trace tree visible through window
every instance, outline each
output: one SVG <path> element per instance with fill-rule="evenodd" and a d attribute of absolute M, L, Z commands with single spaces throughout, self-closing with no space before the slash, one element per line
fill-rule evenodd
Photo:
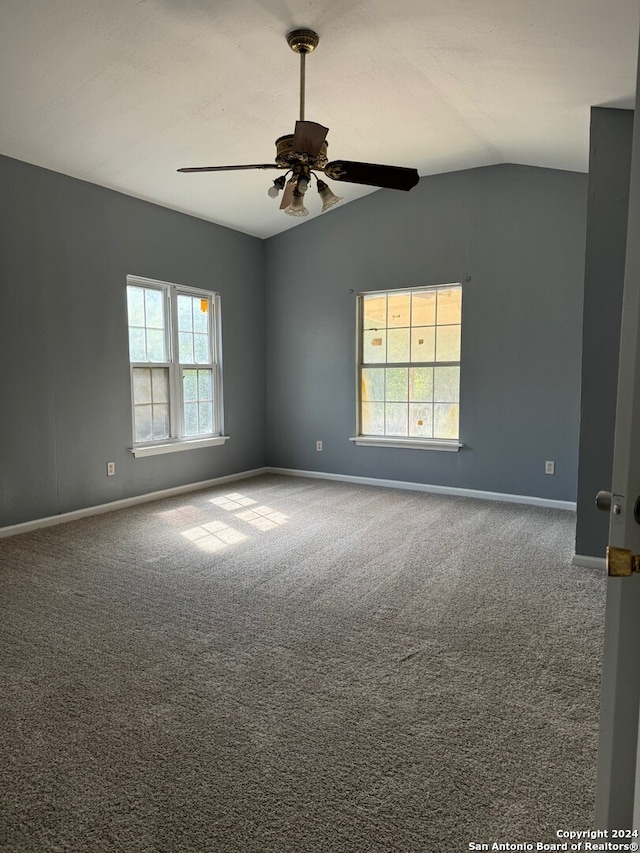
<path fill-rule="evenodd" d="M 462 287 L 458 283 L 406 290 L 365 293 L 359 296 L 359 435 L 366 436 L 404 437 L 419 439 L 458 440 L 459 434 L 461 324 Z"/>
<path fill-rule="evenodd" d="M 127 280 L 127 297 L 132 396 L 134 445 L 194 439 L 219 435 L 221 428 L 221 389 L 219 359 L 219 308 L 217 296 L 213 293 L 129 276 Z"/>

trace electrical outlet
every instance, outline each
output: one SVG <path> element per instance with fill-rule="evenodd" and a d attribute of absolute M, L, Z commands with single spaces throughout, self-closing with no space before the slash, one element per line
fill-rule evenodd
<path fill-rule="evenodd" d="M 115 462 L 111 461 L 112 462 L 107 462 L 106 465 L 107 476 L 114 476 L 115 474 Z"/>
<path fill-rule="evenodd" d="M 316 444 L 316 451 L 320 452 L 321 451 L 323 450 L 323 445 L 322 441 L 317 441 Z"/>
<path fill-rule="evenodd" d="M 555 462 L 553 461 L 545 461 L 545 474 L 551 475 L 555 474 Z"/>

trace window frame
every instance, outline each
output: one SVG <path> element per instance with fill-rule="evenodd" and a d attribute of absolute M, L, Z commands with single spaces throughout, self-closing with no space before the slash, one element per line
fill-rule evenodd
<path fill-rule="evenodd" d="M 165 352 L 167 362 L 132 362 L 130 350 L 128 354 L 130 382 L 132 428 L 132 453 L 136 458 L 224 444 L 230 437 L 223 434 L 224 416 L 222 369 L 222 347 L 220 301 L 220 295 L 213 291 L 127 274 L 125 292 L 125 299 L 127 315 L 127 331 L 129 327 L 128 290 L 129 286 L 160 291 L 163 295 Z M 134 370 L 141 367 L 168 369 L 169 407 L 169 437 L 141 442 L 135 442 Z M 179 361 L 179 350 L 178 297 L 181 295 L 208 300 L 210 308 L 208 312 L 210 351 L 210 361 L 205 363 L 184 363 Z M 184 409 L 184 370 L 200 368 L 211 370 L 212 396 L 212 432 L 185 436 Z"/>
<path fill-rule="evenodd" d="M 403 448 L 458 452 L 464 445 L 460 439 L 460 421 L 458 425 L 458 438 L 449 439 L 413 436 L 401 436 L 371 435 L 362 433 L 362 370 L 371 365 L 363 362 L 363 338 L 364 298 L 368 296 L 378 296 L 405 293 L 417 293 L 441 290 L 454 287 L 460 288 L 462 298 L 462 282 L 450 282 L 432 285 L 364 291 L 357 294 L 356 307 L 356 377 L 356 435 L 348 439 L 357 445 L 364 446 Z M 462 376 L 462 337 L 461 338 L 459 362 L 434 362 L 424 363 L 424 366 L 459 366 Z M 405 363 L 385 362 L 380 363 L 380 368 L 391 367 L 410 367 L 421 363 L 410 361 Z M 459 395 L 458 403 L 459 409 L 461 400 Z M 460 322 L 462 335 L 462 316 Z"/>

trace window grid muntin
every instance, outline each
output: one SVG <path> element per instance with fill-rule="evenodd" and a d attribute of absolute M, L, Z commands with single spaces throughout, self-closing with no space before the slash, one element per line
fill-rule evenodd
<path fill-rule="evenodd" d="M 357 362 L 358 366 L 357 379 L 358 383 L 357 430 L 359 435 L 405 438 L 431 438 L 441 440 L 457 440 L 459 436 L 460 380 L 461 359 L 437 361 L 438 349 L 438 328 L 458 328 L 458 351 L 461 356 L 461 335 L 462 317 L 461 312 L 462 286 L 457 283 L 391 291 L 375 291 L 359 294 L 358 309 Z M 363 362 L 365 331 L 380 331 L 383 335 L 390 329 L 404 328 L 409 330 L 409 361 L 399 362 Z M 457 390 L 457 400 L 437 400 L 436 393 L 435 371 L 433 375 L 431 401 L 415 401 L 410 399 L 411 368 L 445 368 L 458 367 Z M 414 328 L 434 329 L 434 360 L 420 361 L 412 359 L 412 332 Z M 386 370 L 407 368 L 407 402 L 387 400 L 386 379 Z M 363 400 L 363 370 L 384 370 L 385 401 Z M 414 295 L 430 293 L 434 293 L 434 324 L 417 327 L 413 327 Z M 438 324 L 438 313 L 440 309 L 440 294 L 454 290 L 460 292 L 460 309 L 459 322 Z M 389 296 L 400 296 L 409 294 L 409 326 L 389 326 Z M 384 430 L 380 432 L 365 432 L 363 428 L 367 419 L 362 408 L 375 402 L 384 406 Z M 385 327 L 365 323 L 367 297 L 374 299 L 385 297 Z M 411 412 L 412 406 L 428 407 L 432 429 L 421 432 L 412 428 Z M 399 414 L 400 406 L 406 406 L 407 418 L 406 433 L 391 433 L 387 431 L 387 422 Z M 444 414 L 453 422 L 448 435 L 443 435 L 437 424 Z M 416 428 L 425 425 L 416 423 Z"/>
<path fill-rule="evenodd" d="M 171 413 L 169 383 L 169 368 L 163 364 L 151 364 L 137 365 L 132 368 L 132 386 L 134 421 L 134 435 L 135 443 L 143 443 L 169 439 L 171 435 Z M 145 372 L 149 374 L 149 401 L 140 402 L 136 400 L 136 385 L 135 376 Z M 154 371 L 166 371 L 166 400 L 156 400 L 154 386 Z M 151 412 L 151 438 L 139 438 L 139 432 L 140 421 L 138 417 L 138 412 L 142 416 L 144 409 Z M 166 409 L 166 417 L 167 429 L 160 434 L 155 434 L 156 420 L 156 415 L 162 409 Z"/>
<path fill-rule="evenodd" d="M 219 386 L 216 366 L 214 362 L 215 330 L 213 315 L 216 295 L 195 289 L 176 286 L 171 294 L 172 304 L 171 316 L 176 318 L 173 327 L 173 350 L 176 354 L 177 369 L 174 373 L 174 389 L 175 398 L 179 403 L 176 414 L 178 428 L 180 437 L 188 439 L 198 437 L 204 437 L 219 434 L 219 426 L 221 422 L 218 412 L 217 402 Z M 209 355 L 210 361 L 205 363 L 187 362 L 180 361 L 180 332 L 178 319 L 179 315 L 178 302 L 180 296 L 187 296 L 194 299 L 206 299 L 208 303 L 208 327 Z M 188 433 L 186 402 L 184 392 L 184 371 L 195 367 L 210 369 L 212 374 L 212 431 L 207 433 Z"/>
<path fill-rule="evenodd" d="M 148 364 L 152 361 L 158 363 L 168 363 L 169 357 L 168 349 L 169 337 L 166 295 L 163 287 L 147 287 L 136 284 L 127 286 L 127 298 L 132 291 L 140 291 L 142 295 L 142 324 L 128 321 L 130 358 L 131 362 Z M 162 308 L 162 325 L 151 325 L 148 321 L 148 294 L 157 293 L 160 297 L 160 304 Z M 161 332 L 162 342 L 162 359 L 149 359 L 149 352 L 150 348 L 149 337 L 149 332 Z M 131 330 L 143 332 L 144 341 L 144 352 L 145 358 L 134 359 L 131 344 Z M 130 302 L 128 297 L 127 301 L 128 317 Z"/>
<path fill-rule="evenodd" d="M 127 276 L 127 288 L 155 289 L 164 293 L 165 326 L 167 362 L 158 363 L 140 362 L 130 362 L 132 410 L 134 416 L 133 366 L 156 367 L 166 366 L 169 370 L 170 422 L 170 438 L 144 442 L 135 442 L 135 421 L 134 425 L 134 445 L 149 445 L 212 437 L 222 434 L 223 414 L 222 385 L 222 349 L 219 329 L 220 319 L 220 299 L 218 293 L 132 276 Z M 186 295 L 195 299 L 206 299 L 208 303 L 208 316 L 209 362 L 205 364 L 181 364 L 176 360 L 179 354 L 177 300 L 179 295 Z M 194 367 L 211 370 L 212 401 L 211 406 L 211 432 L 185 435 L 184 401 L 183 396 L 183 369 Z"/>
<path fill-rule="evenodd" d="M 184 434 L 189 437 L 211 435 L 214 427 L 214 402 L 215 396 L 213 376 L 213 369 L 199 365 L 184 367 L 182 371 L 183 403 L 183 408 L 185 420 Z M 195 373 L 195 396 L 188 396 L 184 389 L 188 378 L 187 373 Z M 200 381 L 201 375 L 209 375 L 208 395 L 203 395 Z M 186 416 L 189 411 L 195 413 L 196 432 L 190 431 L 190 418 Z M 201 426 L 205 426 L 207 422 L 211 428 L 209 431 L 200 431 Z"/>
<path fill-rule="evenodd" d="M 178 332 L 178 346 L 179 360 L 181 364 L 193 364 L 212 365 L 212 349 L 211 340 L 212 334 L 211 311 L 211 299 L 200 296 L 194 296 L 183 291 L 178 291 L 176 297 L 176 312 Z M 181 318 L 185 312 L 189 314 L 189 329 L 181 326 Z M 202 324 L 196 311 L 196 305 L 199 301 L 200 305 L 200 314 L 206 314 L 206 324 Z M 188 312 L 181 311 L 181 303 L 188 306 Z M 204 303 L 208 306 L 206 311 L 201 310 Z M 187 357 L 186 349 L 190 350 L 191 358 Z M 183 346 L 187 339 L 189 343 L 188 347 Z M 205 353 L 205 358 L 200 358 L 199 355 Z"/>

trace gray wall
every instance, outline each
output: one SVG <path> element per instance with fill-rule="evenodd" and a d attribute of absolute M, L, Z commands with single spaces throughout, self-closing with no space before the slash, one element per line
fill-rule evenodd
<path fill-rule="evenodd" d="M 591 116 L 590 156 L 585 267 L 581 414 L 576 537 L 576 554 L 603 558 L 608 540 L 609 515 L 595 509 L 594 498 L 599 489 L 611 489 L 622 297 L 624 278 L 633 122 L 633 111 L 594 107 Z"/>
<path fill-rule="evenodd" d="M 394 479 L 572 501 L 576 500 L 587 175 L 506 164 L 425 178 L 410 193 L 379 191 L 266 241 L 267 329 L 267 456 L 269 464 L 279 467 Z M 464 280 L 463 301 L 461 440 L 467 445 L 458 453 L 354 446 L 348 439 L 355 432 L 355 294 L 360 291 L 416 286 Z M 544 475 L 544 461 L 556 460 L 556 476 Z M 325 443 L 322 454 L 314 450 L 318 438 Z"/>
<path fill-rule="evenodd" d="M 506 165 L 424 178 L 411 193 L 377 192 L 264 242 L 142 201 L 0 156 L 0 389 L 0 526 L 7 525 L 266 465 L 403 480 L 567 500 L 576 498 L 586 175 Z M 466 446 L 459 454 L 356 446 L 347 440 L 355 431 L 355 294 L 360 291 L 464 280 L 461 438 Z M 232 438 L 225 446 L 134 460 L 132 455 L 125 289 L 127 273 L 217 290 L 222 296 L 226 429 Z M 556 460 L 556 476 L 543 475 L 544 459 Z M 116 461 L 116 477 L 106 478 L 105 461 Z M 315 453 L 315 440 L 323 439 L 324 453 Z"/>
<path fill-rule="evenodd" d="M 263 241 L 22 162 L 0 157 L 0 382 L 2 409 L 0 420 L 0 526 L 7 525 L 265 465 L 264 332 Z M 125 287 L 127 273 L 219 291 L 222 303 L 226 430 L 232 439 L 223 446 L 140 459 L 131 456 L 131 421 Z M 106 460 L 116 461 L 116 477 L 106 478 Z"/>

